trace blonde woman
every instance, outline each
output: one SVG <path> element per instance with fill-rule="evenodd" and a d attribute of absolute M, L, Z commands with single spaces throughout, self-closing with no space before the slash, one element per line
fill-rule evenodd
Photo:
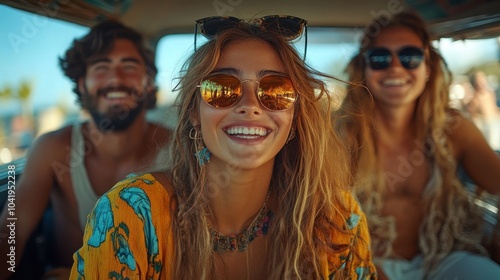
<path fill-rule="evenodd" d="M 388 19 L 376 19 L 366 28 L 367 32 L 361 41 L 359 53 L 352 59 L 348 67 L 351 84 L 341 108 L 336 126 L 350 146 L 353 160 L 352 167 L 356 175 L 356 189 L 363 209 L 367 216 L 372 238 L 374 258 L 381 274 L 391 279 L 494 279 L 500 274 L 499 266 L 483 255 L 486 250 L 480 245 L 482 221 L 464 187 L 456 177 L 457 165 L 462 165 L 470 176 L 477 184 L 491 193 L 498 194 L 500 190 L 500 161 L 473 123 L 449 106 L 448 91 L 451 77 L 442 58 L 431 44 L 431 38 L 421 18 L 411 12 L 405 12 Z"/>
<path fill-rule="evenodd" d="M 75 253 L 71 279 L 96 279 L 100 277 L 126 277 L 133 279 L 370 279 L 376 277 L 369 249 L 370 242 L 364 215 L 347 188 L 350 182 L 347 151 L 330 128 L 328 94 L 323 83 L 315 77 L 316 72 L 308 68 L 289 42 L 299 36 L 305 27 L 305 20 L 288 16 L 270 16 L 248 22 L 234 18 L 214 17 L 197 20 L 198 29 L 210 40 L 195 52 L 188 62 L 181 80 L 178 98 L 179 121 L 171 151 L 171 167 L 164 171 L 132 177 L 119 183 L 99 201 L 88 219 L 83 247 Z"/>

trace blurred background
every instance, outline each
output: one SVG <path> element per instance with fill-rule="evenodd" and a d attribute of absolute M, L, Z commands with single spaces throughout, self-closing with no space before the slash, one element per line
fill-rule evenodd
<path fill-rule="evenodd" d="M 79 118 L 87 118 L 75 102 L 76 96 L 72 91 L 72 85 L 59 68 L 58 61 L 74 39 L 83 35 L 88 31 L 87 27 L 0 5 L 0 84 L 0 165 L 23 157 L 33 141 L 39 135 L 59 128 Z M 435 40 L 435 45 L 444 57 L 454 75 L 454 81 L 450 91 L 453 104 L 474 120 L 494 149 L 500 150 L 500 114 L 499 110 L 500 94 L 500 38 L 495 37 L 486 39 L 471 39 L 467 40 L 445 39 Z M 160 39 L 156 48 L 158 72 L 157 81 L 159 87 L 158 108 L 148 114 L 148 118 L 171 126 L 175 126 L 175 116 L 170 107 L 175 97 L 176 78 L 184 60 L 193 52 L 193 34 L 177 34 L 166 36 Z M 357 49 L 357 43 L 362 30 L 353 28 L 316 28 L 308 28 L 307 62 L 315 68 L 341 78 L 345 78 L 344 67 Z M 299 40 L 296 44 L 298 51 L 303 52 L 305 42 Z"/>

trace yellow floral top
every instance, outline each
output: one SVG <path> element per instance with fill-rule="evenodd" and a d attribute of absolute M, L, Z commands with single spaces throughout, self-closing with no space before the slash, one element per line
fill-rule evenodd
<path fill-rule="evenodd" d="M 174 245 L 171 217 L 165 211 L 172 202 L 171 195 L 163 185 L 158 182 L 152 174 L 143 175 L 128 178 L 120 182 L 104 195 L 99 200 L 87 219 L 83 245 L 73 256 L 74 262 L 71 273 L 70 279 L 172 279 L 172 261 L 174 254 Z M 324 279 L 335 279 L 335 275 L 348 273 L 350 279 L 376 279 L 376 274 L 369 249 L 369 239 L 365 216 L 360 210 L 358 205 L 350 194 L 346 193 L 345 198 L 353 207 L 352 212 L 334 219 L 336 223 L 344 225 L 343 227 L 349 234 L 337 232 L 332 235 L 335 244 L 349 244 L 322 258 L 322 263 Z"/>

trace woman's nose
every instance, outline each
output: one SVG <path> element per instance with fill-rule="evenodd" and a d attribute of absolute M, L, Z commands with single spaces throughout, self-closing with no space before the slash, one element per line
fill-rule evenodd
<path fill-rule="evenodd" d="M 400 60 L 399 59 L 398 55 L 393 53 L 391 53 L 391 60 L 389 64 L 390 69 L 391 68 L 396 67 L 403 67 Z"/>
<path fill-rule="evenodd" d="M 259 85 L 259 81 L 249 80 L 245 80 L 241 82 L 242 84 L 242 98 L 238 103 L 236 108 L 239 113 L 246 113 L 259 114 L 263 111 L 257 97 L 257 92 Z"/>

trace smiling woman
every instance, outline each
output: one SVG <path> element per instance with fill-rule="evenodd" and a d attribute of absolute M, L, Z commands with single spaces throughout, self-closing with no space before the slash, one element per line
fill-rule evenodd
<path fill-rule="evenodd" d="M 500 273 L 500 266 L 487 257 L 485 248 L 481 246 L 483 220 L 475 203 L 457 177 L 457 166 L 461 166 L 479 183 L 481 188 L 494 195 L 500 195 L 500 160 L 485 140 L 478 128 L 459 111 L 450 107 L 449 87 L 451 80 L 451 75 L 443 58 L 433 46 L 424 21 L 415 13 L 405 12 L 395 16 L 375 34 L 362 36 L 358 54 L 350 61 L 348 69 L 351 81 L 360 83 L 351 85 L 339 111 L 336 126 L 350 148 L 353 159 L 353 170 L 356 176 L 355 191 L 372 227 L 374 259 L 379 267 L 379 273 L 391 279 L 454 279 L 462 277 L 466 279 L 495 279 Z"/>
<path fill-rule="evenodd" d="M 82 247 L 76 252 L 70 279 L 96 279 L 105 275 L 124 274 L 132 278 L 179 279 L 374 279 L 375 271 L 370 255 L 368 230 L 365 218 L 347 187 L 350 176 L 346 151 L 333 130 L 330 117 L 330 95 L 324 82 L 317 78 L 323 75 L 307 66 L 277 25 L 258 26 L 245 21 L 239 21 L 230 28 L 221 28 L 186 61 L 176 104 L 179 121 L 168 157 L 173 163 L 159 172 L 137 174 L 119 183 L 101 198 L 89 216 Z M 290 102 L 283 102 L 281 95 L 286 95 Z M 120 246 L 114 246 L 116 238 L 120 238 Z M 273 101 L 282 105 L 272 107 Z"/>

